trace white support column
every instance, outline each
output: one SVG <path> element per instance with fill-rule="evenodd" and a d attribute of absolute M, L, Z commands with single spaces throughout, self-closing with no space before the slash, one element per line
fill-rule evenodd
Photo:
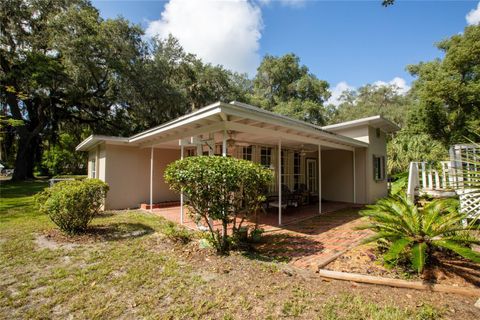
<path fill-rule="evenodd" d="M 282 158 L 281 155 L 281 140 L 279 140 L 278 143 L 278 167 L 277 171 L 278 175 L 278 220 L 279 226 L 282 225 L 282 192 L 281 173 Z"/>
<path fill-rule="evenodd" d="M 226 130 L 223 130 L 222 148 L 222 156 L 225 157 L 227 156 L 227 134 Z"/>
<path fill-rule="evenodd" d="M 155 148 L 151 147 L 150 166 L 150 212 L 154 211 L 153 210 L 153 163 L 154 149 Z"/>
<path fill-rule="evenodd" d="M 183 192 L 181 192 L 180 197 L 180 221 L 183 226 L 184 223 L 184 196 Z M 184 146 L 182 142 L 183 141 L 180 141 L 181 145 L 181 160 L 183 160 L 184 156 Z"/>
<path fill-rule="evenodd" d="M 353 170 L 353 203 L 356 203 L 356 168 L 356 154 L 355 149 L 352 150 L 353 158 L 352 156 Z"/>
<path fill-rule="evenodd" d="M 318 145 L 318 189 L 319 207 L 319 214 L 321 214 L 322 208 L 322 200 L 321 202 L 322 196 L 322 188 L 321 167 L 321 145 Z"/>

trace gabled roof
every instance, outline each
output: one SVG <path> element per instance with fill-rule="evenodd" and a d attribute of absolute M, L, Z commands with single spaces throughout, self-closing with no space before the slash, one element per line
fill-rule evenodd
<path fill-rule="evenodd" d="M 379 115 L 375 115 L 377 116 L 373 116 L 354 120 L 340 123 L 326 126 L 322 127 L 322 129 L 335 132 L 338 130 L 368 125 L 375 128 L 379 128 L 385 132 L 389 133 L 394 132 L 400 130 L 399 126 L 389 120 L 386 119 Z"/>
<path fill-rule="evenodd" d="M 321 127 L 239 102 L 233 101 L 229 103 L 217 102 L 156 127 L 144 131 L 128 138 L 101 136 L 91 136 L 76 147 L 78 151 L 87 151 L 94 145 L 102 141 L 114 144 L 127 144 L 133 146 L 147 147 L 170 143 L 169 147 L 178 147 L 178 140 L 184 138 L 207 132 L 218 132 L 226 130 L 238 132 L 255 134 L 259 137 L 263 137 L 263 142 L 268 142 L 268 139 L 278 141 L 278 139 L 294 141 L 301 143 L 319 144 L 336 148 L 343 148 L 349 150 L 356 147 L 365 147 L 369 144 L 328 131 Z"/>

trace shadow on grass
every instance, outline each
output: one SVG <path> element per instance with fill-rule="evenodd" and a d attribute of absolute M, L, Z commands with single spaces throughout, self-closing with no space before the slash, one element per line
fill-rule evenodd
<path fill-rule="evenodd" d="M 0 194 L 3 199 L 21 198 L 31 196 L 41 191 L 48 186 L 48 181 L 44 180 L 29 180 L 20 182 L 4 181 L 0 181 Z"/>
<path fill-rule="evenodd" d="M 89 226 L 85 232 L 73 235 L 68 235 L 61 232 L 58 228 L 47 231 L 47 237 L 58 242 L 83 243 L 110 241 L 118 241 L 139 238 L 153 233 L 155 230 L 149 226 L 141 223 L 113 223 L 106 225 L 95 225 Z"/>
<path fill-rule="evenodd" d="M 106 225 L 94 225 L 88 228 L 85 235 L 94 237 L 102 239 L 108 241 L 113 241 L 127 239 L 138 238 L 150 234 L 152 234 L 155 230 L 149 226 L 141 223 L 113 223 Z"/>

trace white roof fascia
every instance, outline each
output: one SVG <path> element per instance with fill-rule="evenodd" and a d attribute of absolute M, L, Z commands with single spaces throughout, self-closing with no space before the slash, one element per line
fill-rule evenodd
<path fill-rule="evenodd" d="M 179 126 L 183 125 L 211 116 L 211 115 L 220 113 L 221 111 L 219 107 L 221 105 L 220 101 L 210 105 L 193 112 L 180 117 L 156 127 L 147 130 L 132 136 L 129 138 L 130 142 L 134 142 L 153 135 L 172 129 Z"/>
<path fill-rule="evenodd" d="M 104 142 L 110 142 L 115 143 L 128 144 L 129 140 L 128 138 L 124 137 L 113 136 L 97 135 L 90 135 L 76 147 L 76 151 L 88 151 L 99 143 Z"/>
<path fill-rule="evenodd" d="M 269 119 L 261 118 L 260 121 L 264 121 L 275 125 L 287 127 L 291 129 L 302 131 L 311 134 L 318 135 L 327 139 L 330 139 L 338 143 L 342 142 L 348 146 L 367 147 L 369 143 L 362 142 L 355 139 L 337 134 L 326 130 L 321 127 L 299 120 L 275 113 L 246 104 L 234 101 L 229 104 L 222 103 L 222 106 L 228 109 L 234 107 L 235 111 L 240 112 L 235 115 L 238 115 L 244 112 L 246 119 L 248 116 L 244 109 L 248 109 L 259 113 L 263 116 L 268 116 Z"/>
<path fill-rule="evenodd" d="M 383 124 L 383 125 L 376 126 L 385 130 L 383 131 L 390 132 L 394 132 L 400 129 L 396 124 L 389 120 L 384 118 L 379 115 L 369 117 L 335 124 L 322 127 L 325 130 L 337 130 L 351 128 L 360 126 L 364 125 L 368 125 Z"/>

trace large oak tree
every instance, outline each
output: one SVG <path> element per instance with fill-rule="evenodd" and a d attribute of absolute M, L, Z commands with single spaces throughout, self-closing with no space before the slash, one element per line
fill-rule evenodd
<path fill-rule="evenodd" d="M 1 27 L 0 40 L 0 102 L 4 115 L 22 123 L 14 128 L 18 137 L 18 143 L 13 180 L 25 179 L 33 176 L 33 168 L 43 136 L 56 131 L 62 122 L 67 121 L 86 123 L 99 130 L 110 131 L 116 126 L 115 115 L 116 95 L 118 91 L 118 80 L 123 73 L 129 72 L 132 60 L 136 59 L 142 49 L 141 30 L 122 19 L 104 20 L 99 17 L 98 11 L 85 1 L 79 0 L 71 1 L 65 0 L 35 1 L 7 0 L 2 2 L 0 9 L 0 23 Z"/>

